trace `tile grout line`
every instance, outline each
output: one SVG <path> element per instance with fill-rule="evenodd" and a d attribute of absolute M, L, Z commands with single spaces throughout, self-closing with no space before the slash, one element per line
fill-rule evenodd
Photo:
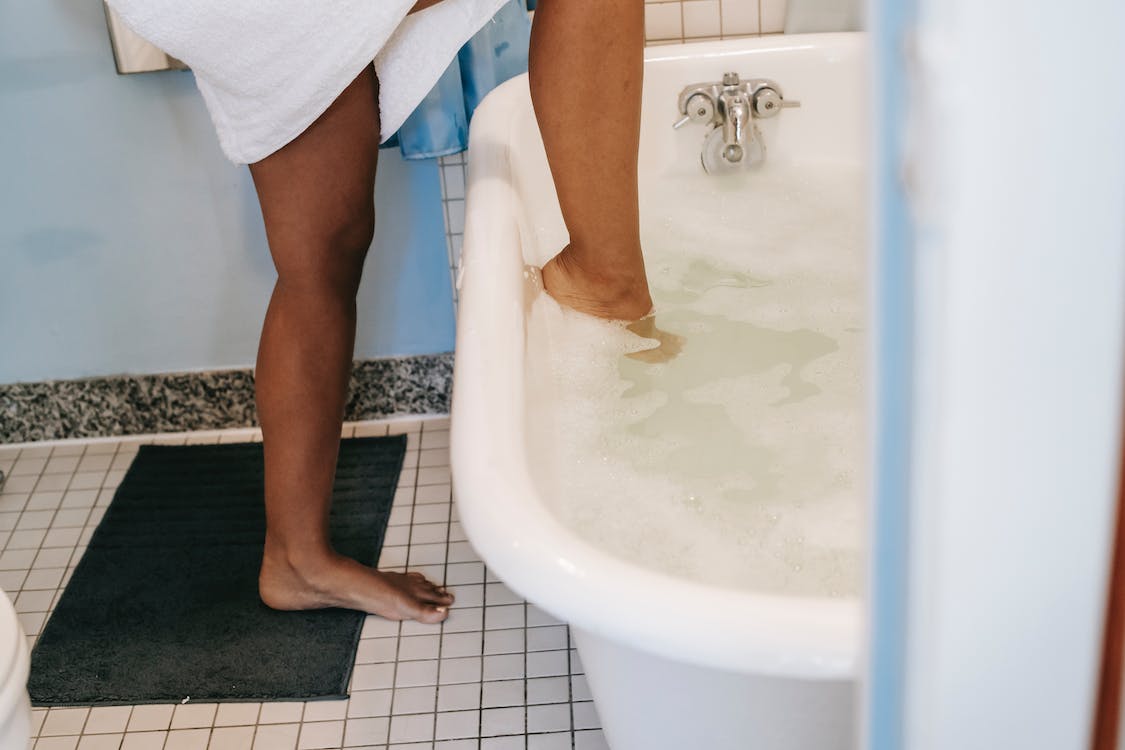
<path fill-rule="evenodd" d="M 443 621 L 440 626 L 439 631 L 436 682 L 434 702 L 434 719 L 433 746 L 436 747 L 437 741 L 437 729 L 441 689 L 441 673 L 442 655 L 445 637 L 445 622 Z M 450 494 L 450 500 L 446 513 L 446 526 L 444 558 L 441 584 L 444 589 L 448 577 L 450 534 L 452 511 L 452 488 Z M 424 448 L 425 427 L 423 426 L 419 443 L 419 462 L 420 464 L 421 453 Z M 452 610 L 447 614 L 452 616 Z"/>
<path fill-rule="evenodd" d="M 29 491 L 26 498 L 23 502 L 18 510 L 9 512 L 17 513 L 16 521 L 9 533 L 9 537 L 5 540 L 2 551 L 7 551 L 8 544 L 10 543 L 10 537 L 18 524 L 19 518 L 27 507 L 32 493 Z M 15 456 L 12 460 L 12 465 L 5 476 L 4 483 L 0 485 L 0 492 L 4 487 L 13 476 L 12 472 L 22 456 L 25 449 L 21 448 L 15 448 Z"/>
<path fill-rule="evenodd" d="M 480 631 L 481 657 L 481 669 L 478 698 L 478 725 L 477 738 L 478 750 L 483 749 L 483 717 L 484 705 L 483 687 L 485 680 L 484 670 L 485 660 L 485 639 L 487 631 L 488 599 L 488 569 L 486 564 L 481 560 L 482 572 L 481 616 Z"/>
<path fill-rule="evenodd" d="M 81 560 L 84 555 L 90 540 L 88 536 L 84 542 L 83 537 L 88 529 L 91 536 L 101 522 L 101 518 L 91 526 L 91 520 L 100 509 L 102 518 L 108 505 L 99 506 L 99 500 L 103 492 L 112 489 L 115 495 L 121 480 L 115 481 L 112 487 L 106 487 L 111 469 L 108 467 L 97 488 L 88 488 L 97 492 L 81 529 L 77 540 L 65 567 L 64 577 L 69 583 L 69 576 L 66 572 L 72 572 Z M 124 441 L 118 441 L 110 464 L 111 468 L 116 460 Z M 61 595 L 61 591 L 65 588 L 65 584 L 61 583 L 55 597 Z M 135 451 L 129 463 L 131 467 L 135 455 Z M 84 449 L 83 456 L 88 449 L 89 443 Z M 65 492 L 62 500 L 65 501 Z"/>
<path fill-rule="evenodd" d="M 42 625 L 35 637 L 36 644 L 42 634 L 43 628 L 50 617 L 62 592 L 66 588 L 67 571 L 72 569 L 73 565 L 71 564 L 78 549 L 81 545 L 80 541 L 83 532 L 79 532 L 79 536 L 69 557 L 67 564 L 63 566 L 64 573 L 59 583 L 54 592 Z M 62 505 L 70 491 L 70 485 L 73 481 L 74 475 L 78 473 L 78 469 L 81 465 L 82 461 L 86 456 L 90 443 L 83 446 L 82 451 L 79 455 L 79 459 L 71 473 L 70 478 L 67 483 L 67 489 L 61 491 L 61 496 L 59 500 L 59 505 L 47 529 L 48 534 L 51 531 L 58 514 L 58 511 L 62 509 Z M 85 733 L 85 729 L 88 724 L 93 711 L 97 706 L 86 707 L 86 714 L 83 720 L 83 725 L 77 736 L 80 742 Z M 35 736 L 37 745 L 42 728 L 46 723 L 50 716 L 52 711 L 60 707 L 44 707 L 43 721 L 39 728 Z M 95 496 L 94 503 L 86 514 L 86 518 L 81 528 L 84 530 L 89 524 L 91 515 L 97 507 L 97 496 Z M 125 728 L 122 732 L 122 739 L 118 746 L 124 742 L 128 725 L 131 720 L 135 706 L 129 706 L 128 716 L 126 719 Z M 106 477 L 103 477 L 97 489 L 98 494 L 103 490 L 110 469 L 106 468 Z M 119 441 L 111 455 L 115 458 L 120 447 Z M 54 457 L 54 451 L 59 446 L 53 446 L 49 455 L 48 461 Z M 36 552 L 36 560 L 42 550 L 42 544 Z M 29 570 L 29 577 L 32 570 L 36 568 L 33 561 L 32 566 Z M 89 454 L 92 455 L 107 455 L 105 454 Z M 112 466 L 113 459 L 109 462 Z M 96 488 L 87 488 L 91 490 Z M 22 593 L 22 587 L 20 593 Z"/>
<path fill-rule="evenodd" d="M 523 666 L 524 727 L 525 729 L 525 750 L 530 746 L 530 731 L 529 712 L 528 708 L 529 698 L 528 660 L 529 646 L 528 605 L 527 599 L 523 599 Z"/>
<path fill-rule="evenodd" d="M 74 476 L 84 454 L 85 456 L 86 446 L 82 446 L 82 452 L 78 454 L 78 461 L 75 466 L 71 471 L 66 483 L 66 487 L 60 491 L 59 505 L 55 507 L 51 514 L 51 519 L 48 523 L 42 540 L 40 540 L 35 550 L 35 553 L 20 591 L 20 598 L 22 598 L 23 590 L 23 586 L 26 586 L 27 580 L 31 573 L 36 567 L 35 563 L 38 559 L 43 550 L 42 544 L 46 539 L 46 534 L 50 531 L 56 520 L 64 498 L 69 489 L 70 484 L 73 482 Z M 60 585 L 51 596 L 51 601 L 46 605 L 47 609 L 34 637 L 36 644 L 50 616 L 53 611 L 56 601 L 64 587 Z M 52 447 L 42 473 L 36 481 L 35 488 L 38 488 L 39 484 L 47 474 L 45 469 L 50 465 L 50 461 L 54 456 L 56 448 Z M 38 489 L 33 489 L 26 504 L 30 505 L 32 498 Z M 74 553 L 72 550 L 71 556 L 72 558 Z"/>
<path fill-rule="evenodd" d="M 570 728 L 571 746 L 572 750 L 576 750 L 576 736 L 574 712 L 574 703 L 573 672 L 574 666 L 572 663 L 570 643 L 570 630 L 569 625 L 566 626 L 567 644 L 567 685 L 568 705 L 570 721 Z"/>
<path fill-rule="evenodd" d="M 402 633 L 402 622 L 399 621 L 396 629 L 395 658 L 393 663 L 392 676 L 390 687 L 391 691 L 391 702 L 388 719 L 386 746 L 391 747 L 391 732 L 395 716 L 394 709 L 399 659 L 399 655 L 401 651 Z M 420 460 L 421 427 L 419 429 L 419 448 L 418 455 L 415 459 L 414 478 L 411 489 L 411 513 L 410 530 L 407 542 L 406 570 L 409 570 L 410 560 L 411 539 L 413 535 L 413 522 L 416 505 L 418 476 L 417 465 Z M 407 453 L 409 453 L 409 430 L 406 434 L 407 446 Z M 396 495 L 398 489 L 396 485 Z"/>

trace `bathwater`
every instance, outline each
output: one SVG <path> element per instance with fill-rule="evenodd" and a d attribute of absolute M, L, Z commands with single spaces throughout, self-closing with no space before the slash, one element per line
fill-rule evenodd
<path fill-rule="evenodd" d="M 556 516 L 588 541 L 610 553 L 666 573 L 715 585 L 775 594 L 840 597 L 857 595 L 861 578 L 863 465 L 866 445 L 864 411 L 865 307 L 863 174 L 843 167 L 767 168 L 735 179 L 706 177 L 650 182 L 642 193 L 642 234 L 659 331 L 642 336 L 624 327 L 564 309 L 543 293 L 533 299 L 528 325 L 529 444 L 542 471 L 537 479 Z"/>

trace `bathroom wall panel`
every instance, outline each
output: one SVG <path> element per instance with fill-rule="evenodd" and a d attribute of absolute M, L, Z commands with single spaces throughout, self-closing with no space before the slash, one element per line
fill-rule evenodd
<path fill-rule="evenodd" d="M 261 321 L 274 278 L 254 190 L 246 169 L 225 161 L 190 73 L 177 71 L 127 76 L 117 75 L 101 3 L 4 3 L 0 14 L 0 160 L 4 175 L 0 188 L 0 384 L 89 376 L 245 367 L 253 363 Z M 453 320 L 439 214 L 440 176 L 434 162 L 408 163 L 387 152 L 380 157 L 379 232 L 364 278 L 356 356 L 364 358 L 449 351 L 453 344 Z"/>
<path fill-rule="evenodd" d="M 682 4 L 683 12 L 683 33 L 686 38 L 699 38 L 721 36 L 722 32 L 721 17 L 721 9 L 719 0 L 699 0 L 695 2 L 690 2 Z"/>
<path fill-rule="evenodd" d="M 722 38 L 783 31 L 786 0 L 646 0 L 646 40 L 651 43 L 681 42 L 696 39 Z"/>
<path fill-rule="evenodd" d="M 759 3 L 753 0 L 721 0 L 721 17 L 720 21 L 722 33 L 729 36 L 757 35 L 760 31 L 760 24 Z"/>
<path fill-rule="evenodd" d="M 761 33 L 765 34 L 772 33 L 780 33 L 784 32 L 786 14 L 787 0 L 761 0 L 760 12 L 761 26 Z"/>
<path fill-rule="evenodd" d="M 681 41 L 684 37 L 683 14 L 683 4 L 678 1 L 672 2 L 650 3 L 646 5 L 646 21 L 645 26 L 646 40 L 650 42 L 669 41 Z"/>

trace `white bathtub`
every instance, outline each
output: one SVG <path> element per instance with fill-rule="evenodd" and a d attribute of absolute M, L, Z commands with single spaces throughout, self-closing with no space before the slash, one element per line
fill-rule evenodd
<path fill-rule="evenodd" d="M 14 608 L 5 592 L 0 591 L 0 750 L 23 750 L 31 746 L 31 707 L 27 687 L 30 665 L 30 652 L 26 637 Z"/>
<path fill-rule="evenodd" d="M 595 548 L 563 526 L 548 509 L 534 484 L 535 460 L 528 449 L 526 422 L 531 409 L 525 400 L 525 262 L 541 266 L 566 238 L 523 76 L 492 92 L 474 116 L 470 148 L 468 197 L 452 415 L 452 461 L 454 486 L 465 531 L 482 558 L 511 588 L 571 625 L 608 742 L 613 750 L 776 749 L 842 750 L 855 746 L 855 688 L 862 627 L 860 599 L 803 598 L 761 594 L 697 584 L 636 565 Z M 647 50 L 640 177 L 699 168 L 700 127 L 673 130 L 677 94 L 687 84 L 721 79 L 725 71 L 775 80 L 801 107 L 760 123 L 770 162 L 858 163 L 864 160 L 865 40 L 860 34 L 822 34 L 663 46 Z"/>

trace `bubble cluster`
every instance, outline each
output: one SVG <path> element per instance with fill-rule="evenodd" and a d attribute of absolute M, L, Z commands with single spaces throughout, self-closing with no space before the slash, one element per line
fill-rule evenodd
<path fill-rule="evenodd" d="M 669 574 L 738 589 L 803 596 L 850 596 L 858 593 L 861 577 L 863 467 L 866 452 L 864 386 L 865 335 L 862 174 L 846 168 L 766 168 L 735 185 L 710 178 L 657 182 L 646 187 L 642 205 L 645 250 L 660 328 L 683 338 L 683 353 L 668 362 L 648 365 L 627 355 L 653 345 L 620 325 L 564 309 L 543 293 L 531 302 L 527 345 L 528 450 L 541 492 L 559 519 L 587 540 L 610 553 Z"/>

